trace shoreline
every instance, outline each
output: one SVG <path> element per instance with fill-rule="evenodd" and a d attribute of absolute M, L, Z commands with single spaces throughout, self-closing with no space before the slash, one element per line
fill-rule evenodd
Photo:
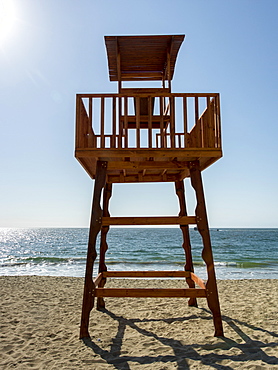
<path fill-rule="evenodd" d="M 84 279 L 76 277 L 30 276 L 0 276 L 2 291 L 1 316 L 0 367 L 7 369 L 61 369 L 192 369 L 208 369 L 215 368 L 248 369 L 253 368 L 270 369 L 278 368 L 278 336 L 277 323 L 278 301 L 278 279 L 218 280 L 218 286 L 225 337 L 215 338 L 211 314 L 207 307 L 206 299 L 198 299 L 199 308 L 187 307 L 187 299 L 179 298 L 106 298 L 106 310 L 102 312 L 93 309 L 91 313 L 90 326 L 91 340 L 82 341 L 78 339 Z M 107 286 L 116 287 L 145 287 L 185 287 L 185 281 L 178 279 L 114 279 L 107 282 Z"/>

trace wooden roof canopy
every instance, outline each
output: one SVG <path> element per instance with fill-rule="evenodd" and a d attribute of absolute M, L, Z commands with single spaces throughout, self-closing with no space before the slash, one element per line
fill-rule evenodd
<path fill-rule="evenodd" d="M 184 39 L 185 35 L 169 35 L 147 36 L 105 36 L 105 41 L 107 52 L 109 72 L 110 81 L 135 81 L 172 80 L 177 56 L 180 47 Z"/>

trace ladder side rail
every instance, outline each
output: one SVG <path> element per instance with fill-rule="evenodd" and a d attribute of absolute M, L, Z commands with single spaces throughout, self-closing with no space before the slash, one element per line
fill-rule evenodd
<path fill-rule="evenodd" d="M 100 274 L 107 271 L 107 267 L 105 261 L 105 256 L 108 249 L 107 236 L 110 228 L 109 225 L 101 227 L 100 244 L 99 267 L 99 274 Z M 107 183 L 104 189 L 103 196 L 103 216 L 106 217 L 110 217 L 109 207 L 109 203 L 112 193 L 112 183 Z M 97 301 L 97 310 L 105 308 L 105 303 L 103 299 L 104 298 L 99 297 Z M 98 287 L 102 288 L 105 286 L 106 282 L 106 278 L 102 275 L 102 279 L 101 277 L 99 284 L 98 282 Z"/>
<path fill-rule="evenodd" d="M 98 161 L 95 181 L 92 205 L 91 218 L 88 244 L 85 277 L 83 299 L 81 319 L 80 332 L 80 338 L 89 337 L 89 333 L 88 329 L 89 325 L 89 319 L 90 313 L 94 305 L 95 289 L 95 285 L 93 281 L 93 271 L 94 263 L 96 259 L 97 255 L 96 248 L 96 242 L 97 236 L 101 228 L 102 210 L 100 204 L 101 195 L 106 182 L 107 162 L 103 161 Z"/>
<path fill-rule="evenodd" d="M 210 237 L 207 214 L 206 210 L 204 193 L 202 181 L 201 173 L 199 165 L 199 161 L 194 161 L 189 163 L 191 183 L 196 195 L 196 213 L 197 227 L 203 241 L 203 246 L 202 257 L 205 263 L 206 263 L 208 279 L 206 285 L 207 295 L 207 299 L 208 305 L 213 315 L 213 319 L 215 328 L 215 336 L 223 336 L 223 328 L 220 307 L 214 265 L 211 242 Z"/>

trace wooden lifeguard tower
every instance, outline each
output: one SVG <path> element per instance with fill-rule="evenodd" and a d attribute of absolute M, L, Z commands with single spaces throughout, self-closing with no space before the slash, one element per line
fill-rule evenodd
<path fill-rule="evenodd" d="M 76 158 L 95 182 L 94 187 L 86 269 L 80 334 L 80 338 L 89 337 L 89 316 L 97 297 L 97 309 L 105 308 L 104 297 L 189 297 L 189 306 L 197 306 L 197 298 L 206 298 L 213 317 L 215 329 L 215 336 L 223 336 L 223 331 L 208 223 L 201 175 L 201 171 L 222 157 L 220 126 L 220 105 L 218 93 L 171 93 L 171 84 L 177 55 L 185 35 L 165 35 L 161 36 L 105 36 L 105 42 L 107 51 L 110 81 L 118 81 L 118 94 L 78 94 L 76 102 Z M 108 248 L 106 237 L 110 225 L 173 225 L 180 225 L 183 237 L 183 247 L 185 254 L 185 262 L 184 271 L 108 271 L 105 262 L 105 254 Z M 140 183 L 142 182 L 174 182 L 180 208 L 180 215 L 167 217 L 110 217 L 108 206 L 111 195 L 113 183 Z M 189 288 L 179 289 L 120 289 L 104 288 L 107 277 L 184 277 Z M 203 242 L 202 256 L 207 268 L 207 282 L 205 283 L 194 274 L 189 232 L 190 224 L 196 225 Z M 188 217 L 183 179 L 189 177 L 196 196 L 196 214 Z M 123 88 L 124 81 L 161 81 L 161 88 Z M 99 274 L 93 279 L 93 268 L 96 257 L 96 239 L 100 230 Z"/>

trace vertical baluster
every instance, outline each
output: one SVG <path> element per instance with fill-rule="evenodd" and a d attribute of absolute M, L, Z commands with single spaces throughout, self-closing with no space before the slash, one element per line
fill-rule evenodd
<path fill-rule="evenodd" d="M 203 137 L 202 120 L 200 123 L 199 118 L 199 100 L 198 96 L 195 96 L 194 101 L 195 99 L 195 125 L 200 128 L 199 129 L 197 133 L 197 145 L 198 147 L 202 147 L 203 145 Z"/>
<path fill-rule="evenodd" d="M 187 147 L 187 135 L 188 129 L 187 112 L 187 97 L 183 97 L 183 114 L 184 130 L 184 147 Z"/>
<path fill-rule="evenodd" d="M 124 147 L 127 148 L 128 148 L 128 97 L 125 96 L 124 99 Z"/>
<path fill-rule="evenodd" d="M 111 146 L 112 148 L 116 148 L 116 97 L 113 97 L 112 100 L 112 135 Z"/>
<path fill-rule="evenodd" d="M 140 99 L 138 96 L 135 98 L 136 102 L 136 147 L 139 148 L 140 148 Z"/>
<path fill-rule="evenodd" d="M 149 95 L 148 100 L 148 147 L 151 148 L 152 148 L 152 99 Z"/>
<path fill-rule="evenodd" d="M 81 104 L 81 100 L 79 96 L 77 94 L 76 99 L 76 134 L 75 138 L 76 148 L 81 148 L 81 142 L 80 138 L 81 130 L 81 110 L 80 108 Z"/>
<path fill-rule="evenodd" d="M 88 131 L 87 129 L 88 135 L 88 147 L 95 147 L 95 141 L 94 139 L 92 126 L 93 122 L 93 115 L 92 106 L 93 102 L 92 101 L 92 97 L 89 97 L 89 108 L 88 125 Z"/>
<path fill-rule="evenodd" d="M 119 97 L 118 100 L 118 105 L 119 117 L 118 121 L 119 127 L 119 138 L 118 147 L 121 148 L 122 148 L 122 127 L 123 123 L 122 122 L 122 97 Z"/>
<path fill-rule="evenodd" d="M 79 138 L 78 143 L 79 141 L 80 148 L 85 148 L 87 144 L 87 135 L 88 119 L 88 115 L 86 109 L 84 105 L 83 99 L 81 98 L 78 105 L 79 115 L 80 119 L 79 120 L 79 132 L 78 134 Z"/>
<path fill-rule="evenodd" d="M 160 143 L 160 147 L 163 148 L 165 147 L 164 128 L 164 120 L 163 118 L 165 102 L 165 97 L 160 96 L 159 98 L 160 114 L 160 139 L 161 137 Z"/>
<path fill-rule="evenodd" d="M 104 122 L 105 106 L 105 102 L 104 97 L 101 97 L 101 118 L 100 116 L 101 120 L 101 148 L 105 148 L 105 144 L 104 127 Z"/>
<path fill-rule="evenodd" d="M 220 106 L 220 97 L 218 93 L 217 96 L 215 98 L 216 112 L 217 128 L 218 146 L 216 147 L 221 148 L 221 123 Z"/>
<path fill-rule="evenodd" d="M 171 148 L 175 148 L 175 102 L 174 97 L 171 96 L 170 99 L 170 140 Z"/>
<path fill-rule="evenodd" d="M 195 99 L 195 124 L 197 125 L 199 117 L 199 107 L 198 96 L 195 96 L 194 101 Z"/>
<path fill-rule="evenodd" d="M 210 97 L 207 97 L 206 99 L 206 103 L 207 105 L 205 117 L 206 117 L 204 124 L 205 124 L 204 133 L 204 146 L 207 147 L 212 147 L 212 138 L 213 132 L 211 122 L 211 106 Z"/>

